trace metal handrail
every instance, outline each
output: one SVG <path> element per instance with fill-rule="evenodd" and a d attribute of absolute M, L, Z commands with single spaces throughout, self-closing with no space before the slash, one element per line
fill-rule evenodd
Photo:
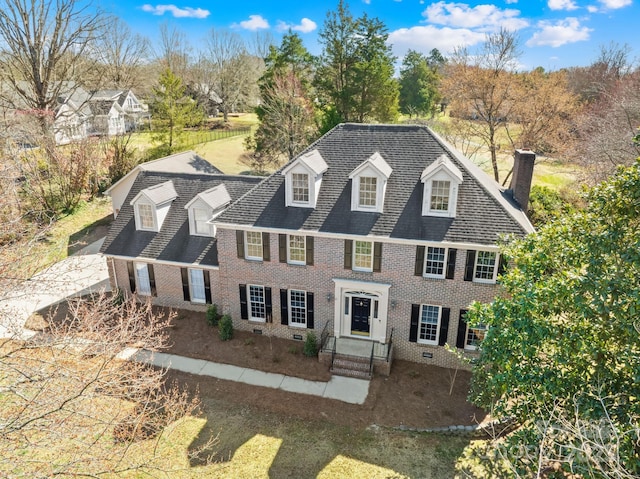
<path fill-rule="evenodd" d="M 372 341 L 371 348 L 370 362 L 369 369 L 369 373 L 370 377 L 373 377 L 373 366 L 374 348 L 374 344 Z"/>
<path fill-rule="evenodd" d="M 387 349 L 387 353 L 386 362 L 389 362 L 389 358 L 392 346 L 392 340 L 393 336 L 394 328 L 392 328 L 391 331 L 389 338 Z"/>
<path fill-rule="evenodd" d="M 328 340 L 329 334 L 328 329 L 329 321 L 327 321 L 324 326 L 320 336 L 320 349 L 323 350 L 325 349 L 327 338 Z"/>

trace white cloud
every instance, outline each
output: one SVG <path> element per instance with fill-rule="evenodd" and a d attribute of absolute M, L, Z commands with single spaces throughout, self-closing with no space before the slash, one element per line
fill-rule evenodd
<path fill-rule="evenodd" d="M 623 8 L 632 4 L 632 0 L 599 0 L 599 4 L 600 2 L 605 8 L 610 9 L 616 9 Z"/>
<path fill-rule="evenodd" d="M 210 11 L 200 8 L 194 8 L 188 7 L 180 8 L 172 4 L 166 5 L 163 4 L 154 6 L 149 4 L 145 4 L 141 7 L 143 11 L 157 15 L 162 15 L 167 12 L 171 13 L 176 18 L 197 18 L 201 19 L 206 18 L 210 15 Z"/>
<path fill-rule="evenodd" d="M 548 0 L 548 5 L 551 10 L 568 10 L 566 11 L 573 10 L 579 8 L 573 0 Z"/>
<path fill-rule="evenodd" d="M 554 23 L 547 21 L 540 21 L 537 26 L 541 29 L 526 42 L 526 46 L 545 46 L 558 47 L 568 43 L 573 43 L 588 40 L 592 29 L 582 26 L 577 18 L 569 17 Z"/>
<path fill-rule="evenodd" d="M 466 4 L 458 3 L 448 3 L 442 1 L 432 4 L 423 12 L 423 16 L 426 18 L 427 22 L 454 27 L 482 29 L 486 31 L 489 30 L 494 30 L 501 27 L 511 30 L 518 30 L 528 26 L 528 21 L 519 17 L 521 11 L 514 9 L 506 9 L 502 10 L 494 5 L 483 4 L 472 7 Z"/>
<path fill-rule="evenodd" d="M 289 29 L 293 31 L 297 31 L 303 33 L 309 33 L 317 29 L 317 23 L 307 18 L 302 18 L 301 22 L 297 25 L 291 24 L 281 21 L 279 21 L 277 26 L 277 30 L 282 31 L 288 31 Z"/>
<path fill-rule="evenodd" d="M 596 6 L 591 5 L 586 7 L 589 13 L 597 13 L 598 11 L 598 7 Z"/>
<path fill-rule="evenodd" d="M 439 28 L 430 25 L 428 26 L 417 26 L 409 28 L 402 28 L 394 31 L 389 34 L 388 42 L 393 45 L 394 54 L 400 57 L 404 56 L 409 48 L 426 54 L 435 48 L 445 55 L 453 52 L 456 47 L 461 47 L 470 46 L 481 42 L 485 40 L 485 34 L 465 29 Z"/>
<path fill-rule="evenodd" d="M 508 4 L 514 4 L 518 3 L 518 0 L 505 0 L 505 3 Z"/>
<path fill-rule="evenodd" d="M 363 3 L 369 5 L 371 2 L 371 0 L 363 0 Z"/>
<path fill-rule="evenodd" d="M 242 21 L 238 24 L 233 24 L 234 27 L 239 27 L 246 30 L 255 31 L 262 29 L 266 29 L 269 28 L 269 22 L 260 15 L 249 15 L 249 20 Z"/>

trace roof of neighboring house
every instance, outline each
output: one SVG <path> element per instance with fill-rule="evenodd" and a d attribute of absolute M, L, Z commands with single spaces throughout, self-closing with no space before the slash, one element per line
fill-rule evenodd
<path fill-rule="evenodd" d="M 119 214 L 113 223 L 102 247 L 101 252 L 108 255 L 150 259 L 188 264 L 199 264 L 209 266 L 218 266 L 217 244 L 215 238 L 189 235 L 188 211 L 185 207 L 196 195 L 224 184 L 224 190 L 220 189 L 234 201 L 240 197 L 262 180 L 260 177 L 177 173 L 167 172 L 140 171 L 130 190 Z M 134 212 L 134 207 L 129 203 L 144 190 L 156 187 L 170 181 L 178 196 L 173 201 L 159 232 L 140 231 L 136 230 Z"/>
<path fill-rule="evenodd" d="M 286 207 L 285 202 L 285 177 L 279 171 L 269 177 L 258 187 L 233 204 L 215 220 L 216 224 L 292 230 L 315 231 L 345 235 L 366 235 L 414 240 L 492 245 L 502 233 L 522 235 L 534 231 L 525 214 L 513 201 L 512 196 L 470 161 L 442 140 L 425 126 L 411 125 L 386 125 L 340 124 L 298 155 L 302 156 L 316 149 L 329 167 L 323 175 L 316 208 Z M 424 184 L 420 182 L 423 171 L 442 155 L 446 156 L 462 173 L 463 181 L 459 188 L 456 218 L 422 216 L 422 204 Z M 377 152 L 388 163 L 392 172 L 387 182 L 383 213 L 351 211 L 351 186 L 350 173 Z"/>
<path fill-rule="evenodd" d="M 98 116 L 105 116 L 110 114 L 112 108 L 116 108 L 121 111 L 122 111 L 119 105 L 113 100 L 95 100 L 91 99 L 88 103 L 90 109 L 93 115 Z"/>

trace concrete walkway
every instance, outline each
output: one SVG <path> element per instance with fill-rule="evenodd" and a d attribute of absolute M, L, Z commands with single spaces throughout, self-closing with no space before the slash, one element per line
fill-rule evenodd
<path fill-rule="evenodd" d="M 98 252 L 104 238 L 98 241 L 24 282 L 18 290 L 5 294 L 0 304 L 0 337 L 9 337 L 27 339 L 35 334 L 23 327 L 30 314 L 68 298 L 98 291 L 110 291 L 106 260 Z M 251 385 L 280 389 L 285 391 L 318 396 L 354 404 L 363 404 L 367 397 L 369 386 L 368 380 L 334 376 L 327 382 L 313 381 L 229 365 L 162 353 L 153 353 L 132 348 L 122 352 L 120 357 L 193 374 L 240 382 Z"/>

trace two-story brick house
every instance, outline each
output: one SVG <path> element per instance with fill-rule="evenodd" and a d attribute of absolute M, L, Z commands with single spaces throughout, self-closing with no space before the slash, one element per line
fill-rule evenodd
<path fill-rule="evenodd" d="M 135 286 L 140 255 L 148 255 L 156 269 L 162 268 L 166 284 L 155 284 L 158 303 L 182 307 L 200 307 L 187 294 L 192 287 L 190 275 L 197 262 L 164 258 L 149 245 L 117 252 L 113 240 L 120 235 L 123 242 L 142 235 L 162 237 L 166 255 L 182 241 L 192 241 L 188 226 L 192 216 L 190 206 L 203 191 L 210 207 L 202 217 L 205 223 L 215 228 L 215 236 L 208 239 L 216 251 L 216 261 L 208 263 L 208 299 L 232 316 L 235 328 L 300 340 L 311 330 L 321 338 L 325 353 L 353 353 L 375 359 L 383 372 L 392 348 L 394 357 L 447 367 L 457 365 L 457 359 L 443 347 L 444 343 L 473 352 L 484 331 L 468 327 L 463 318 L 472 301 L 490 302 L 499 291 L 496 280 L 501 263 L 496 242 L 501 234 L 524 235 L 534 230 L 522 210 L 526 207 L 535 155 L 530 151 L 517 152 L 512 190 L 505 191 L 472 163 L 423 126 L 342 124 L 336 127 L 279 170 L 239 197 L 220 198 L 220 192 L 197 185 L 185 186 L 176 178 L 170 186 L 164 176 L 146 175 L 135 182 L 103 250 L 111 259 L 114 283 L 129 291 Z M 168 203 L 168 214 L 180 212 L 182 237 L 164 227 L 144 232 L 137 229 L 143 223 L 153 226 L 154 214 L 159 218 Z M 139 210 L 144 203 L 152 204 L 153 214 Z"/>

